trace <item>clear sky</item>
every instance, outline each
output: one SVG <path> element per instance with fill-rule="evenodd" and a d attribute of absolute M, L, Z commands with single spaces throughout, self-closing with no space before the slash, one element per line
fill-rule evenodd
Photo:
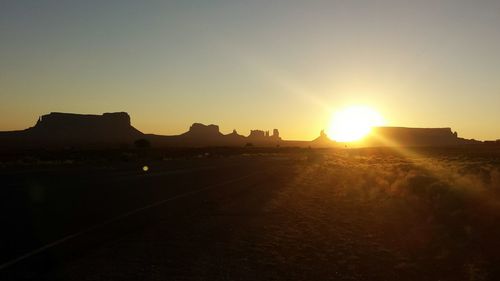
<path fill-rule="evenodd" d="M 236 128 L 240 133 L 248 134 L 249 130 L 279 128 L 283 137 L 290 139 L 312 139 L 328 126 L 332 112 L 347 105 L 362 104 L 373 107 L 383 115 L 390 125 L 424 127 L 451 127 L 463 137 L 481 139 L 500 139 L 500 1 L 463 1 L 459 0 L 403 1 L 313 1 L 236 1 L 187 1 L 79 1 L 5 1 L 0 2 L 0 130 L 22 129 L 33 125 L 39 115 L 54 111 L 88 113 L 126 111 L 131 114 L 133 125 L 145 133 L 175 134 L 185 131 L 192 122 L 217 123 L 225 134 Z"/>

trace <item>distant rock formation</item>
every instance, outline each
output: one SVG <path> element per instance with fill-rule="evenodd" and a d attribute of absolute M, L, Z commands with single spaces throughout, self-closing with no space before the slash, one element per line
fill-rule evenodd
<path fill-rule="evenodd" d="M 448 128 L 413 128 L 391 127 L 375 127 L 369 135 L 359 142 L 345 144 L 336 142 L 328 138 L 324 131 L 320 131 L 320 136 L 312 141 L 298 141 L 282 140 L 278 129 L 273 129 L 272 136 L 269 131 L 259 130 L 251 130 L 250 135 L 246 137 L 237 133 L 235 129 L 231 134 L 222 134 L 217 125 L 206 125 L 199 123 L 195 123 L 183 134 L 171 136 L 165 136 L 150 134 L 144 134 L 131 126 L 130 117 L 126 112 L 106 113 L 99 115 L 88 115 L 56 112 L 41 116 L 35 126 L 22 131 L 0 132 L 0 149 L 19 148 L 68 147 L 79 147 L 100 146 L 109 147 L 132 146 L 138 139 L 146 141 L 153 147 L 193 147 L 216 146 L 274 146 L 317 147 L 396 146 L 436 146 L 478 144 L 484 142 L 459 138 L 457 133 Z M 485 143 L 491 145 L 497 145 L 498 141 Z"/>
<path fill-rule="evenodd" d="M 277 129 L 273 129 L 273 133 L 272 138 L 279 140 L 281 139 L 280 136 L 279 130 Z"/>
<path fill-rule="evenodd" d="M 265 138 L 266 136 L 265 132 L 262 130 L 251 130 L 250 133 L 251 134 L 247 137 L 250 139 L 261 140 Z"/>
<path fill-rule="evenodd" d="M 310 146 L 313 147 L 328 147 L 337 146 L 337 145 L 334 141 L 329 138 L 328 137 L 324 131 L 325 130 L 321 130 L 320 132 L 320 136 L 312 141 L 310 142 Z"/>
<path fill-rule="evenodd" d="M 153 146 L 167 146 L 190 147 L 217 146 L 244 146 L 250 143 L 254 146 L 277 146 L 281 141 L 278 130 L 275 129 L 272 136 L 269 135 L 269 131 L 257 130 L 251 130 L 250 134 L 248 137 L 238 134 L 236 130 L 234 130 L 230 133 L 225 135 L 221 133 L 217 125 L 206 125 L 199 123 L 194 123 L 187 132 L 177 136 L 171 136 L 147 135 L 146 136 L 152 143 Z"/>
<path fill-rule="evenodd" d="M 257 130 L 251 130 L 250 134 L 247 138 L 247 144 L 250 144 L 260 146 L 278 146 L 280 145 L 282 141 L 279 135 L 279 131 L 275 128 L 272 135 L 271 136 L 269 131 Z"/>
<path fill-rule="evenodd" d="M 236 130 L 233 130 L 232 133 L 229 134 L 224 136 L 224 143 L 227 145 L 234 145 L 238 146 L 243 145 L 246 141 L 247 138 L 245 136 L 238 134 Z"/>

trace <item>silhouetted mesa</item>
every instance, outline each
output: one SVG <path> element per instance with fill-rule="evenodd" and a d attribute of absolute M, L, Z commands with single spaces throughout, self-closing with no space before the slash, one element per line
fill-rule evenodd
<path fill-rule="evenodd" d="M 364 145 L 369 146 L 436 146 L 459 145 L 474 143 L 476 141 L 459 138 L 457 133 L 452 131 L 451 128 L 417 128 L 395 127 L 375 127 L 369 135 L 363 141 Z"/>
<path fill-rule="evenodd" d="M 223 135 L 219 130 L 219 126 L 211 124 L 212 125 L 206 125 L 199 123 L 195 123 L 188 129 L 190 130 L 182 135 L 184 136 L 193 138 L 208 139 L 216 139 L 222 137 Z"/>
<path fill-rule="evenodd" d="M 42 137 L 61 138 L 79 140 L 86 140 L 90 139 L 97 140 L 112 140 L 133 139 L 143 134 L 131 126 L 130 121 L 130 116 L 123 111 L 118 113 L 105 113 L 102 115 L 86 115 L 62 113 L 52 113 L 41 117 L 34 127 L 28 130 L 30 134 Z"/>
<path fill-rule="evenodd" d="M 35 126 L 22 131 L 8 132 L 4 132 L 0 134 L 0 139 L 10 146 L 36 147 L 55 146 L 77 146 L 121 144 L 128 144 L 144 135 L 139 131 L 130 125 L 130 117 L 126 112 L 110 113 L 105 113 L 101 115 L 87 115 L 67 113 L 59 113 L 55 112 L 40 117 Z"/>

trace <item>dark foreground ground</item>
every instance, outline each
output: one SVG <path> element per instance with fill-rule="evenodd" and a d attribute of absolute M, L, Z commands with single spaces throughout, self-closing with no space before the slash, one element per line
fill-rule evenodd
<path fill-rule="evenodd" d="M 0 221 L 0 280 L 500 280 L 500 151 L 492 149 L 435 148 L 418 150 L 404 149 L 319 150 L 301 149 L 245 150 L 241 151 L 215 150 L 185 153 L 163 152 L 116 152 L 101 159 L 99 151 L 50 156 L 9 155 L 1 158 Z"/>

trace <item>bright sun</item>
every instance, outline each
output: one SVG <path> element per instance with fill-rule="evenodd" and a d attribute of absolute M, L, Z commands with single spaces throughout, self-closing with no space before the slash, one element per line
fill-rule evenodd
<path fill-rule="evenodd" d="M 384 120 L 380 114 L 372 108 L 364 106 L 351 106 L 335 113 L 332 118 L 327 133 L 330 139 L 340 142 L 350 142 L 359 140 L 368 134 L 374 126 L 380 126 L 384 124 Z"/>

